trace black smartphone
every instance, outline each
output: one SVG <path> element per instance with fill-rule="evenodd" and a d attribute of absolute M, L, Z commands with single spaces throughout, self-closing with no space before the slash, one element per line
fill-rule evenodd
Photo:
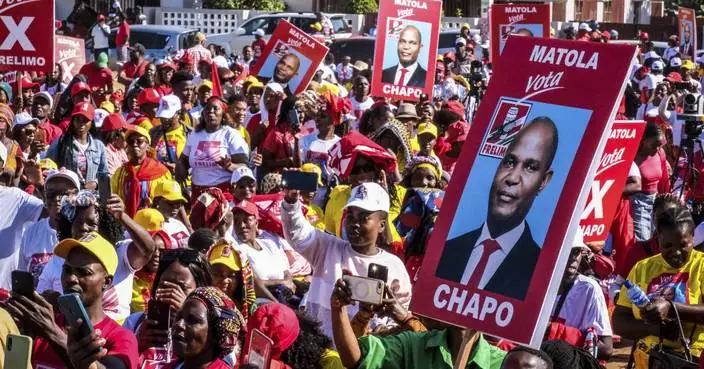
<path fill-rule="evenodd" d="M 288 112 L 288 120 L 290 124 L 292 129 L 296 132 L 300 131 L 301 121 L 300 123 L 299 117 L 299 113 L 297 109 L 295 108 L 291 108 Z"/>
<path fill-rule="evenodd" d="M 170 326 L 171 320 L 171 311 L 170 306 L 166 303 L 162 301 L 150 300 L 148 304 L 148 311 L 147 315 L 150 320 L 154 320 L 158 323 L 156 328 L 163 330 L 168 330 Z"/>
<path fill-rule="evenodd" d="M 12 290 L 14 293 L 19 294 L 33 300 L 35 286 L 34 282 L 34 278 L 32 274 L 28 272 L 16 270 L 11 272 L 11 276 Z"/>
<path fill-rule="evenodd" d="M 386 284 L 388 281 L 388 267 L 379 264 L 373 263 L 371 263 L 368 268 L 368 277 L 371 278 L 380 280 L 385 282 Z"/>
<path fill-rule="evenodd" d="M 97 179 L 99 180 L 98 184 L 100 205 L 104 207 L 107 203 L 108 199 L 112 196 L 111 188 L 110 177 L 106 175 L 102 175 Z"/>
<path fill-rule="evenodd" d="M 284 171 L 282 175 L 282 187 L 284 188 L 303 191 L 306 192 L 314 192 L 317 190 L 318 178 L 318 173 L 310 173 L 298 171 Z"/>

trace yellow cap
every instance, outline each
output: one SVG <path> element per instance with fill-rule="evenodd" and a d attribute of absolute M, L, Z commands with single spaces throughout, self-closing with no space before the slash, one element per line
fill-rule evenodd
<path fill-rule="evenodd" d="M 158 183 L 154 191 L 153 197 L 155 198 L 162 197 L 169 201 L 177 201 L 188 202 L 183 195 L 179 183 L 173 180 L 165 180 L 159 183 Z"/>
<path fill-rule="evenodd" d="M 254 88 L 259 88 L 263 89 L 264 88 L 264 84 L 258 80 L 256 80 L 250 83 L 250 84 L 247 88 L 247 92 Z"/>
<path fill-rule="evenodd" d="M 50 170 L 52 169 L 57 170 L 58 168 L 57 164 L 52 160 L 47 158 L 45 159 L 41 159 L 39 162 L 39 166 L 41 170 Z"/>
<path fill-rule="evenodd" d="M 693 70 L 695 67 L 695 65 L 691 60 L 687 59 L 688 60 L 684 60 L 681 66 L 682 70 L 683 69 Z"/>
<path fill-rule="evenodd" d="M 218 264 L 222 264 L 234 271 L 240 271 L 242 268 L 242 262 L 239 253 L 234 248 L 234 247 L 224 240 L 220 240 L 211 247 L 208 252 L 208 261 L 210 265 Z"/>
<path fill-rule="evenodd" d="M 118 258 L 114 246 L 96 232 L 90 232 L 78 240 L 71 238 L 62 240 L 54 249 L 54 254 L 66 260 L 66 258 L 72 249 L 76 247 L 81 247 L 96 257 L 105 268 L 108 274 L 112 276 L 115 274 L 118 263 Z"/>
<path fill-rule="evenodd" d="M 430 134 L 434 137 L 437 138 L 438 134 L 438 131 L 436 126 L 432 123 L 422 123 L 418 125 L 418 129 L 417 134 L 419 136 L 422 134 Z"/>
<path fill-rule="evenodd" d="M 146 138 L 147 139 L 147 143 L 151 145 L 151 139 L 148 130 L 140 126 L 135 126 L 126 131 L 125 137 L 126 141 L 130 136 L 134 134 L 138 134 Z"/>
<path fill-rule="evenodd" d="M 111 113 L 111 114 L 115 112 L 115 107 L 113 103 L 109 101 L 105 101 L 100 104 L 99 108 L 105 110 L 109 113 Z"/>
<path fill-rule="evenodd" d="M 323 187 L 322 176 L 322 172 L 321 168 L 317 165 L 313 163 L 304 163 L 300 168 L 302 172 L 311 173 L 316 173 L 318 176 L 318 184 Z"/>
<path fill-rule="evenodd" d="M 203 87 L 207 87 L 208 89 L 212 90 L 213 86 L 213 85 L 212 81 L 208 80 L 204 80 L 198 87 L 197 91 L 200 91 Z"/>
<path fill-rule="evenodd" d="M 135 215 L 134 221 L 146 230 L 146 231 L 151 232 L 161 230 L 165 221 L 164 217 L 158 210 L 149 208 L 139 210 Z"/>

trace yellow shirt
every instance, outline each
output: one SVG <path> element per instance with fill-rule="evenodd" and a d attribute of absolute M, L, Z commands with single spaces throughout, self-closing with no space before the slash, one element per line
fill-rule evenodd
<path fill-rule="evenodd" d="M 148 119 L 144 119 L 137 125 L 139 126 L 146 129 L 148 131 L 152 129 L 154 127 L 159 126 L 161 125 L 160 120 L 159 118 L 151 118 L 153 119 L 146 118 Z"/>
<path fill-rule="evenodd" d="M 240 127 L 239 128 L 235 128 L 235 130 L 239 132 L 243 139 L 246 141 L 247 145 L 251 145 L 250 137 L 249 133 L 245 127 L 243 126 L 245 125 L 240 125 Z"/>
<path fill-rule="evenodd" d="M 693 250 L 687 263 L 682 268 L 674 268 L 667 264 L 660 253 L 656 255 L 640 261 L 633 268 L 628 276 L 628 280 L 639 286 L 651 299 L 658 297 L 665 297 L 675 302 L 689 304 L 702 304 L 702 287 L 704 283 L 704 253 Z M 696 328 L 696 332 L 692 337 L 691 350 L 694 355 L 698 357 L 704 348 L 704 326 L 700 324 Z M 622 286 L 617 305 L 632 309 L 634 317 L 641 320 L 640 310 L 632 304 L 628 297 L 625 286 Z M 683 322 L 683 326 L 685 337 L 689 337 L 695 324 Z M 650 336 L 645 338 L 646 344 L 653 344 L 659 341 L 658 337 Z M 672 347 L 679 347 L 676 343 L 665 340 L 665 344 Z"/>
<path fill-rule="evenodd" d="M 133 281 L 132 298 L 130 307 L 131 309 L 131 313 L 140 312 L 146 311 L 147 303 L 145 300 L 145 297 L 149 296 L 151 292 L 152 286 L 152 281 L 147 279 L 140 278 L 135 276 Z"/>
<path fill-rule="evenodd" d="M 306 216 L 311 225 L 312 225 L 317 229 L 322 230 L 320 231 L 325 231 L 325 222 L 324 213 L 322 209 L 316 205 L 311 204 L 309 205 L 302 205 L 307 209 Z"/>
<path fill-rule="evenodd" d="M 118 195 L 125 203 L 127 200 L 124 191 L 124 184 L 123 178 L 126 177 L 126 173 L 125 166 L 123 165 L 115 171 L 114 175 L 111 178 L 111 185 L 112 193 Z M 149 204 L 142 204 L 139 209 L 150 206 L 153 202 L 155 190 L 156 186 L 160 183 L 168 180 L 172 180 L 172 176 L 170 172 L 167 171 L 165 174 L 149 182 Z M 137 171 L 139 170 L 139 166 L 135 166 L 133 170 Z"/>
<path fill-rule="evenodd" d="M 345 369 L 342 363 L 338 352 L 330 349 L 326 349 L 321 357 L 321 365 L 322 369 Z"/>
<path fill-rule="evenodd" d="M 163 162 L 166 161 L 174 161 L 179 158 L 185 146 L 187 138 L 186 132 L 184 126 L 178 126 L 180 127 L 165 134 L 171 151 L 171 158 L 170 160 L 166 150 L 166 146 L 164 142 L 163 135 L 161 135 L 155 145 L 156 155 L 156 159 Z M 175 154 L 173 151 L 175 148 Z"/>

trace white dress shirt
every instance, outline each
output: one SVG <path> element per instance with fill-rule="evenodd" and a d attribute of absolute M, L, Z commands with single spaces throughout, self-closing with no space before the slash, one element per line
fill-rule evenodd
<path fill-rule="evenodd" d="M 483 289 L 497 270 L 518 241 L 525 230 L 526 224 L 524 220 L 518 226 L 495 239 L 501 248 L 490 255 L 483 273 L 477 288 Z M 492 238 L 487 227 L 486 223 L 483 224 L 481 233 L 475 244 L 464 272 L 461 281 L 462 285 L 467 285 L 484 252 L 484 247 L 483 242 Z"/>
<path fill-rule="evenodd" d="M 415 71 L 418 67 L 418 63 L 414 62 L 413 64 L 405 68 L 407 71 L 404 77 L 404 80 L 400 80 L 402 73 L 402 69 L 405 69 L 404 68 L 400 63 L 397 68 L 396 73 L 394 80 L 395 81 L 394 85 L 407 85 L 410 80 L 411 77 Z"/>

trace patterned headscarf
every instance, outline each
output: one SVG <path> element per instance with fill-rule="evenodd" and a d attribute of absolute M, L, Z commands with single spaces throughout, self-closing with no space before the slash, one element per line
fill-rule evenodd
<path fill-rule="evenodd" d="M 298 100 L 297 101 L 297 106 L 298 104 L 302 105 L 305 110 L 318 109 L 318 101 L 319 95 L 314 91 L 310 90 L 306 90 L 301 93 L 297 95 Z"/>
<path fill-rule="evenodd" d="M 244 333 L 245 321 L 241 313 L 237 308 L 234 303 L 225 293 L 214 287 L 199 287 L 188 296 L 186 300 L 193 299 L 198 300 L 206 306 L 209 326 L 213 333 L 212 335 L 214 343 L 217 348 L 217 353 L 220 358 L 224 358 L 231 353 L 238 343 L 238 338 L 243 337 Z"/>
<path fill-rule="evenodd" d="M 0 103 L 0 119 L 4 120 L 7 127 L 9 129 L 11 125 L 14 120 L 14 114 L 11 107 L 9 105 Z"/>
<path fill-rule="evenodd" d="M 9 83 L 5 82 L 0 82 L 0 89 L 2 89 L 6 94 L 9 102 L 13 101 L 12 87 L 11 87 Z"/>
<path fill-rule="evenodd" d="M 401 145 L 400 152 L 396 152 L 399 167 L 405 168 L 405 163 L 411 159 L 410 139 L 410 135 L 405 125 L 398 120 L 394 119 L 389 123 L 382 126 L 372 133 L 369 138 L 376 142 L 382 137 L 384 133 L 389 132 L 395 136 L 400 141 Z"/>
<path fill-rule="evenodd" d="M 409 161 L 405 169 L 404 174 L 404 178 L 410 176 L 416 170 L 420 168 L 426 168 L 430 169 L 435 176 L 438 181 L 442 179 L 442 166 L 435 157 L 417 156 L 413 156 Z"/>
<path fill-rule="evenodd" d="M 274 190 L 281 187 L 282 181 L 282 175 L 279 173 L 273 173 L 273 172 L 265 175 L 262 181 L 261 186 L 262 190 L 262 194 L 268 194 L 273 193 Z"/>
<path fill-rule="evenodd" d="M 197 202 L 193 205 L 191 210 L 190 221 L 194 229 L 207 228 L 215 230 L 225 217 L 229 209 L 229 205 L 228 201 L 223 193 L 219 188 L 212 187 L 205 190 L 198 198 Z"/>
<path fill-rule="evenodd" d="M 61 198 L 60 207 L 60 213 L 71 222 L 75 221 L 76 211 L 78 207 L 84 208 L 90 206 L 99 206 L 98 197 L 95 192 L 88 190 L 82 190 L 74 195 L 66 195 Z"/>

